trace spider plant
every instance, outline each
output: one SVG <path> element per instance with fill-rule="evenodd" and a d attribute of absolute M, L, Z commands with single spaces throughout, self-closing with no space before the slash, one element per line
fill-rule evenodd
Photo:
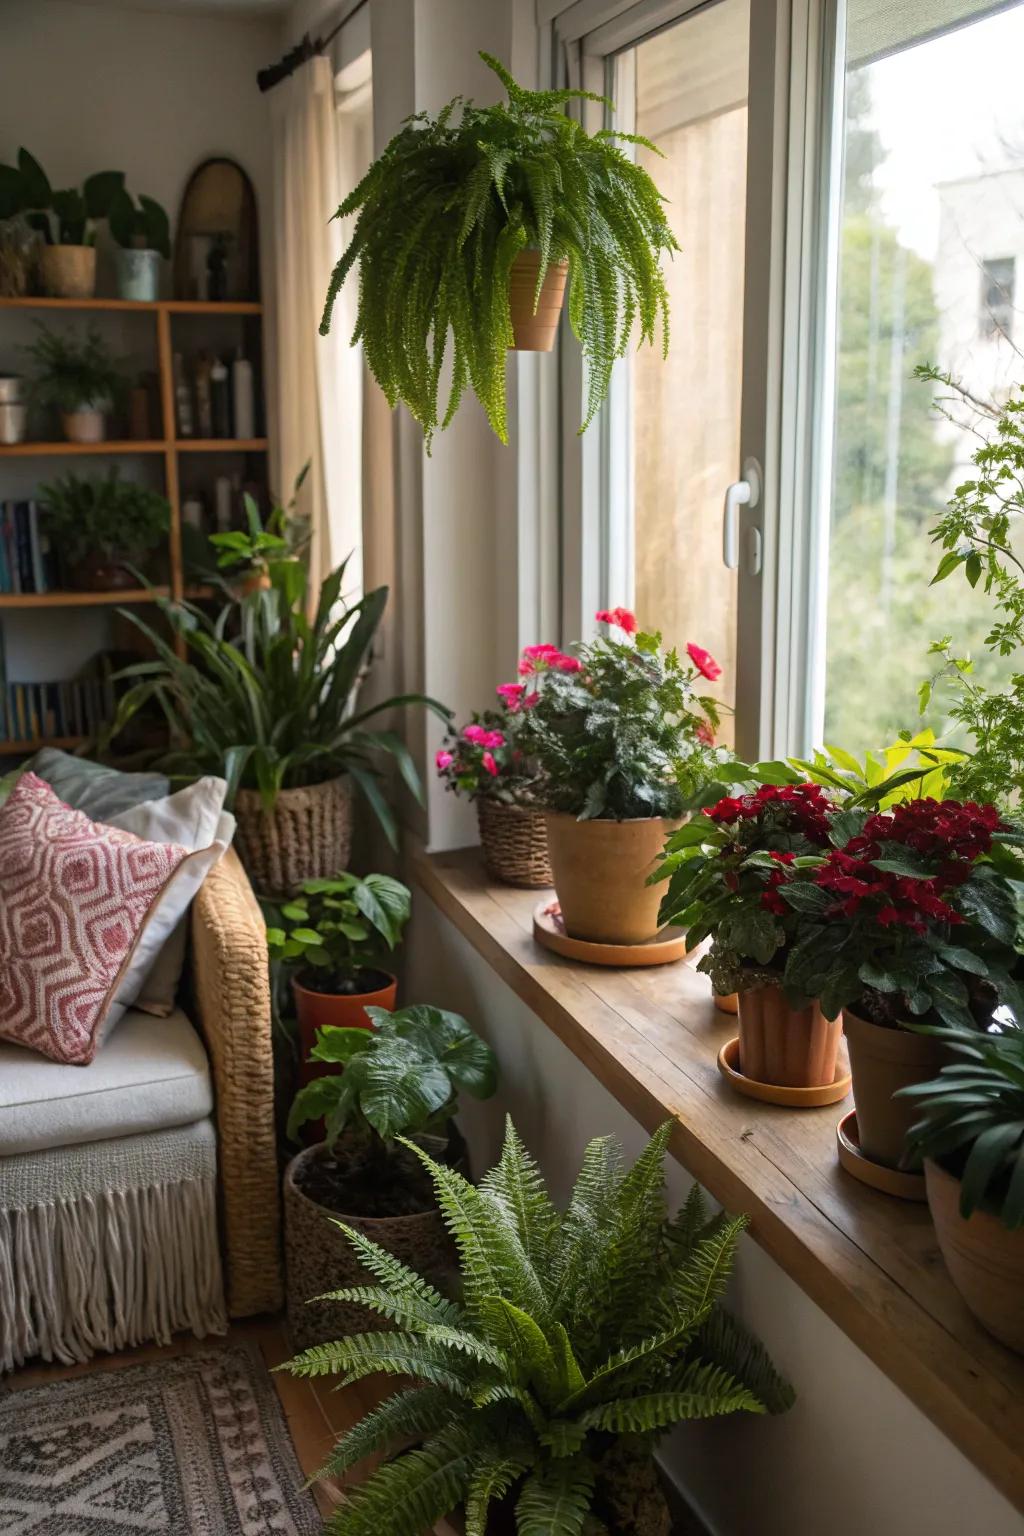
<path fill-rule="evenodd" d="M 333 272 L 320 333 L 327 334 L 336 297 L 353 267 L 359 265 L 358 317 L 353 340 L 361 339 L 368 364 L 392 406 L 403 400 L 424 429 L 428 448 L 434 431 L 449 424 L 468 384 L 476 392 L 499 439 L 507 441 L 505 363 L 512 336 L 508 291 L 513 261 L 529 246 L 540 251 L 536 298 L 550 263 L 568 261 L 570 323 L 583 348 L 589 376 L 583 431 L 607 394 L 613 362 L 625 352 L 636 321 L 643 341 L 652 342 L 660 318 L 664 348 L 668 343 L 668 301 L 659 263 L 660 251 L 678 248 L 665 219 L 662 199 L 650 177 L 615 144 L 616 138 L 650 145 L 648 141 L 606 129 L 590 135 L 562 110 L 574 98 L 604 101 L 585 91 L 527 91 L 489 54 L 480 54 L 506 88 L 508 101 L 485 109 L 457 97 L 434 118 L 420 113 L 407 122 L 338 210 L 338 217 L 358 216 L 351 242 Z M 450 330 L 453 344 L 452 384 L 446 408 L 440 406 L 440 378 Z"/>
<path fill-rule="evenodd" d="M 433 1179 L 437 1200 L 460 1253 L 462 1300 L 451 1302 L 357 1230 L 342 1227 L 375 1284 L 339 1292 L 335 1299 L 362 1305 L 394 1326 L 308 1349 L 287 1365 L 296 1376 L 340 1374 L 346 1384 L 380 1372 L 416 1379 L 347 1431 L 320 1474 L 337 1476 L 372 1454 L 407 1446 L 374 1471 L 327 1524 L 332 1536 L 416 1536 L 457 1508 L 465 1508 L 467 1536 L 484 1536 L 491 1501 L 514 1501 L 518 1536 L 578 1536 L 626 1528 L 616 1520 L 614 1465 L 622 1453 L 646 1457 L 660 1434 L 679 1421 L 735 1412 L 781 1411 L 793 1398 L 760 1347 L 720 1305 L 745 1217 L 710 1216 L 696 1185 L 679 1215 L 668 1220 L 662 1171 L 670 1126 L 663 1126 L 628 1172 L 611 1137 L 591 1142 L 565 1214 L 556 1209 L 510 1122 L 501 1159 L 478 1188 L 410 1143 Z"/>

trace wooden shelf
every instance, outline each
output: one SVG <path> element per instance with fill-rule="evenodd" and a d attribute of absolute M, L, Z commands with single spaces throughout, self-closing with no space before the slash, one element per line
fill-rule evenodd
<path fill-rule="evenodd" d="M 169 445 L 163 440 L 106 440 L 96 443 L 80 443 L 65 441 L 48 442 L 28 441 L 16 444 L 0 445 L 0 457 L 26 457 L 88 455 L 116 455 L 165 453 Z"/>
<path fill-rule="evenodd" d="M 154 313 L 163 310 L 171 314 L 200 314 L 261 315 L 263 311 L 262 303 L 249 301 L 225 301 L 221 302 L 180 300 L 136 301 L 113 298 L 68 299 L 39 296 L 25 297 L 0 297 L 0 308 L 30 310 L 100 311 Z"/>
<path fill-rule="evenodd" d="M 269 441 L 265 438 L 241 439 L 187 439 L 181 438 L 174 441 L 171 445 L 178 453 L 189 452 L 266 452 Z"/>
<path fill-rule="evenodd" d="M 66 737 L 43 737 L 36 739 L 8 740 L 0 740 L 0 756 L 23 755 L 31 754 L 45 746 L 68 751 L 72 750 L 89 738 L 68 736 Z"/>
<path fill-rule="evenodd" d="M 0 609 L 58 608 L 147 603 L 170 596 L 170 588 L 165 585 L 148 588 L 138 588 L 109 591 L 53 591 L 41 593 L 0 594 Z"/>

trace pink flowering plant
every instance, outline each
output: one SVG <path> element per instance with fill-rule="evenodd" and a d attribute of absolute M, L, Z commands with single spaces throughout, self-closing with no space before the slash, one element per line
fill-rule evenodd
<path fill-rule="evenodd" d="M 529 804 L 532 798 L 535 776 L 518 743 L 526 690 L 522 684 L 512 684 L 498 689 L 499 704 L 496 708 L 474 713 L 469 724 L 462 727 L 451 726 L 435 759 L 436 770 L 448 789 L 474 800 L 485 798 L 508 804 Z"/>
<path fill-rule="evenodd" d="M 659 633 L 642 632 L 632 612 L 622 607 L 596 614 L 604 630 L 593 642 L 575 644 L 570 654 L 550 645 L 527 646 L 519 663 L 520 680 L 526 690 L 521 701 L 523 747 L 536 762 L 540 777 L 538 791 L 546 808 L 570 813 L 582 820 L 596 818 L 619 820 L 679 815 L 685 799 L 706 777 L 721 754 L 713 746 L 719 718 L 716 701 L 697 692 L 699 679 L 716 680 L 722 669 L 701 647 L 691 644 L 686 664 L 675 650 L 663 652 Z"/>

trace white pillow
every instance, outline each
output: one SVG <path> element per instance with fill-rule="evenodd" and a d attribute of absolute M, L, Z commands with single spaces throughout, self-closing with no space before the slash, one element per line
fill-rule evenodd
<path fill-rule="evenodd" d="M 168 883 L 145 928 L 110 1011 L 104 1035 L 129 1006 L 164 1018 L 174 1010 L 187 946 L 189 907 L 210 869 L 219 861 L 234 835 L 234 817 L 222 810 L 227 785 L 221 778 L 205 777 L 175 794 L 137 805 L 111 818 L 108 824 L 150 841 L 179 844 L 197 856 L 184 862 Z"/>

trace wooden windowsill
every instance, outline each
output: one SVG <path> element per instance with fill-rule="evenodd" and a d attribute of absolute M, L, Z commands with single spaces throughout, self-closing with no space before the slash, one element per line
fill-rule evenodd
<path fill-rule="evenodd" d="M 714 1010 L 707 981 L 689 963 L 632 971 L 588 967 L 562 960 L 534 944 L 531 915 L 541 894 L 490 883 L 475 848 L 451 853 L 413 855 L 415 878 L 448 918 L 523 1002 L 542 1019 L 636 1119 L 651 1131 L 667 1117 L 675 1118 L 672 1153 L 726 1208 L 750 1214 L 752 1237 L 836 1323 L 1020 1510 L 1024 1513 L 1024 1360 L 1002 1347 L 975 1324 L 944 1271 L 927 1208 L 885 1196 L 862 1186 L 838 1167 L 834 1127 L 850 1102 L 818 1110 L 784 1110 L 740 1098 L 723 1083 L 716 1065 L 718 1049 L 735 1031 L 735 1020 Z"/>

